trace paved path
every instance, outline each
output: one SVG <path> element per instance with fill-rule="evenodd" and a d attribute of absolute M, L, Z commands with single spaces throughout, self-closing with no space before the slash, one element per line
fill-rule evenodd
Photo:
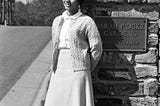
<path fill-rule="evenodd" d="M 35 97 L 40 85 L 50 65 L 51 60 L 52 46 L 50 41 L 48 44 L 43 50 L 40 54 L 31 65 L 25 72 L 21 77 L 11 89 L 7 94 L 2 100 L 0 103 L 0 106 L 31 106 L 32 101 L 33 103 L 34 97 Z"/>
<path fill-rule="evenodd" d="M 51 28 L 49 27 L 45 27 L 17 26 L 4 26 L 0 27 L 0 100 L 9 90 L 15 83 L 30 65 L 37 56 L 46 45 L 48 43 L 51 38 Z"/>

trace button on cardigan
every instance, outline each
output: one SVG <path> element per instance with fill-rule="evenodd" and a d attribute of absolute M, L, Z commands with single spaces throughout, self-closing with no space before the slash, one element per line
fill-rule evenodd
<path fill-rule="evenodd" d="M 71 24 L 70 22 L 68 29 L 69 39 L 70 40 L 69 43 L 70 50 L 72 61 L 72 65 L 75 71 L 76 70 L 91 70 L 91 71 L 95 68 L 99 61 L 102 54 L 102 43 L 100 35 L 96 25 L 92 18 L 86 15 L 81 14 L 78 18 L 71 20 Z M 52 70 L 55 71 L 56 69 L 57 60 L 58 54 L 59 36 L 61 31 L 62 26 L 64 22 L 64 18 L 60 15 L 54 19 L 52 26 L 52 37 L 53 45 L 52 64 Z"/>

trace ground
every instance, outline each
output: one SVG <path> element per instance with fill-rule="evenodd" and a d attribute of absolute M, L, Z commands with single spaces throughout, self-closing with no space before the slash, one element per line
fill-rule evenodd
<path fill-rule="evenodd" d="M 25 71 L 33 61 L 38 55 L 45 46 L 49 41 L 51 38 L 51 28 L 49 27 L 19 27 L 9 26 L 5 27 L 1 26 L 0 29 L 0 101 L 2 98 L 9 90 L 15 83 Z"/>

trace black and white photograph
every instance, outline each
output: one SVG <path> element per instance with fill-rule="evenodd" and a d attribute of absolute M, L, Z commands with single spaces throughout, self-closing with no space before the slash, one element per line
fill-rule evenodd
<path fill-rule="evenodd" d="M 160 38 L 160 0 L 0 0 L 0 106 L 160 106 Z"/>

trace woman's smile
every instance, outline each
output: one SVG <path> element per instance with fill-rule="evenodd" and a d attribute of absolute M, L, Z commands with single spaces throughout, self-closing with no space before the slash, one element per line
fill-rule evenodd
<path fill-rule="evenodd" d="M 63 4 L 65 8 L 69 13 L 70 11 L 70 14 L 73 14 L 77 12 L 78 10 L 78 4 L 79 6 L 78 0 L 63 0 Z"/>
<path fill-rule="evenodd" d="M 68 1 L 64 1 L 64 6 L 66 7 L 70 7 L 71 5 L 72 4 Z"/>

